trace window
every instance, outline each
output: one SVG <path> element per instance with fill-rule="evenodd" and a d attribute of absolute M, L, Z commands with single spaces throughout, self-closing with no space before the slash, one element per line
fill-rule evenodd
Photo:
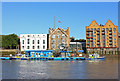
<path fill-rule="evenodd" d="M 96 33 L 95 31 L 94 33 Z"/>
<path fill-rule="evenodd" d="M 93 36 L 96 37 L 96 35 Z"/>
<path fill-rule="evenodd" d="M 29 44 L 29 38 L 27 43 Z"/>
<path fill-rule="evenodd" d="M 59 29 L 57 32 L 59 33 Z"/>
<path fill-rule="evenodd" d="M 97 30 L 100 30 L 100 28 L 97 28 Z"/>
<path fill-rule="evenodd" d="M 55 35 L 52 35 L 52 38 L 55 38 Z"/>
<path fill-rule="evenodd" d="M 113 36 L 116 37 L 116 35 Z"/>
<path fill-rule="evenodd" d="M 102 30 L 105 30 L 105 28 L 102 28 Z"/>
<path fill-rule="evenodd" d="M 29 49 L 29 46 L 27 46 L 27 49 Z"/>
<path fill-rule="evenodd" d="M 93 30 L 93 28 L 90 29 Z"/>
<path fill-rule="evenodd" d="M 63 38 L 66 36 L 63 34 L 62 37 Z"/>
<path fill-rule="evenodd" d="M 52 40 L 52 43 L 56 42 L 54 41 L 56 40 Z"/>
<path fill-rule="evenodd" d="M 45 49 L 45 46 L 43 44 L 43 49 Z"/>
<path fill-rule="evenodd" d="M 59 35 L 57 35 L 57 38 L 59 38 Z"/>
<path fill-rule="evenodd" d="M 30 37 L 30 35 L 27 36 Z"/>
<path fill-rule="evenodd" d="M 95 44 L 97 43 L 95 42 L 94 42 Z"/>
<path fill-rule="evenodd" d="M 116 31 L 113 32 L 116 33 Z"/>
<path fill-rule="evenodd" d="M 23 39 L 23 43 L 24 45 L 24 41 Z"/>
<path fill-rule="evenodd" d="M 107 32 L 108 34 L 108 31 Z"/>
<path fill-rule="evenodd" d="M 39 46 L 36 47 L 39 49 Z"/>
<path fill-rule="evenodd" d="M 52 44 L 52 48 L 55 48 L 55 46 L 56 45 Z"/>
<path fill-rule="evenodd" d="M 107 39 L 108 41 L 108 38 Z"/>
<path fill-rule="evenodd" d="M 113 39 L 116 40 L 116 38 Z"/>
<path fill-rule="evenodd" d="M 65 42 L 63 39 L 62 42 Z"/>
<path fill-rule="evenodd" d="M 96 40 L 95 38 L 94 40 Z"/>
<path fill-rule="evenodd" d="M 86 29 L 89 30 L 89 28 Z"/>
<path fill-rule="evenodd" d="M 43 44 L 45 44 L 45 40 L 43 40 Z"/>
<path fill-rule="evenodd" d="M 108 30 L 108 28 L 105 29 Z"/>
<path fill-rule="evenodd" d="M 34 38 L 34 35 L 33 36 Z"/>
<path fill-rule="evenodd" d="M 116 29 L 117 28 L 114 28 L 114 32 Z"/>
<path fill-rule="evenodd" d="M 33 48 L 34 50 L 34 45 Z"/>
<path fill-rule="evenodd" d="M 96 28 L 93 29 L 96 30 Z"/>
<path fill-rule="evenodd" d="M 116 45 L 113 46 L 116 47 Z"/>
<path fill-rule="evenodd" d="M 108 38 L 108 35 L 107 36 Z"/>
<path fill-rule="evenodd" d="M 34 44 L 34 39 L 32 43 Z"/>
<path fill-rule="evenodd" d="M 24 46 L 21 47 L 24 49 Z"/>
<path fill-rule="evenodd" d="M 112 30 L 112 28 L 109 29 Z"/>
<path fill-rule="evenodd" d="M 39 45 L 39 41 L 38 39 L 38 43 Z"/>
<path fill-rule="evenodd" d="M 115 41 L 114 43 L 116 43 Z"/>

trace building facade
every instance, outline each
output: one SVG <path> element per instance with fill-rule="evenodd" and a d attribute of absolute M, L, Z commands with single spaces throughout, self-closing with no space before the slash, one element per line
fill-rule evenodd
<path fill-rule="evenodd" d="M 71 51 L 76 50 L 74 51 L 79 50 L 84 50 L 85 53 L 86 49 L 86 42 L 70 42 L 69 47 L 69 48 Z"/>
<path fill-rule="evenodd" d="M 49 48 L 50 50 L 61 49 L 61 45 L 63 44 L 67 47 L 69 47 L 70 38 L 69 35 L 69 27 L 67 27 L 67 29 L 58 28 L 54 29 L 49 28 Z"/>
<path fill-rule="evenodd" d="M 48 35 L 46 34 L 20 34 L 20 43 L 21 51 L 34 50 L 47 50 L 48 46 L 47 43 L 48 45 L 47 41 L 48 43 Z"/>
<path fill-rule="evenodd" d="M 118 35 L 118 46 L 120 52 L 120 32 Z"/>
<path fill-rule="evenodd" d="M 108 51 L 106 50 L 110 51 L 111 50 L 117 50 L 118 46 L 118 40 L 117 42 L 118 38 L 118 26 L 116 26 L 112 23 L 110 19 L 109 19 L 105 25 L 100 24 L 99 26 L 95 20 L 91 21 L 93 22 L 88 26 L 86 26 L 86 46 L 88 53 L 92 52 L 98 50 L 96 51 L 100 50 L 99 53 L 101 50 L 102 48 L 102 52 L 104 50 Z"/>

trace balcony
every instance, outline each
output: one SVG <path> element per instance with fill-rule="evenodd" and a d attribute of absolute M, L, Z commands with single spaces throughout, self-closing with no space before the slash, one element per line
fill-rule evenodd
<path fill-rule="evenodd" d="M 90 45 L 90 43 L 87 43 L 87 45 Z"/>
<path fill-rule="evenodd" d="M 111 41 L 112 41 L 112 39 L 108 40 Z"/>
<path fill-rule="evenodd" d="M 101 30 L 104 31 L 106 30 Z"/>
<path fill-rule="evenodd" d="M 111 45 L 112 45 L 112 43 L 108 44 Z"/>
<path fill-rule="evenodd" d="M 97 29 L 97 31 L 100 31 L 100 29 Z"/>
<path fill-rule="evenodd" d="M 90 40 L 90 42 L 93 42 L 93 40 Z"/>
<path fill-rule="evenodd" d="M 86 37 L 89 38 L 94 38 L 92 37 Z"/>
<path fill-rule="evenodd" d="M 100 40 L 97 40 L 98 43 Z"/>
<path fill-rule="evenodd" d="M 112 38 L 112 35 L 109 35 L 109 38 Z"/>
<path fill-rule="evenodd" d="M 106 32 L 102 32 L 102 35 L 106 34 L 104 33 Z"/>
<path fill-rule="evenodd" d="M 109 32 L 109 35 L 112 35 L 112 32 Z"/>
<path fill-rule="evenodd" d="M 92 32 L 94 30 L 87 30 L 87 32 Z"/>
<path fill-rule="evenodd" d="M 100 34 L 100 32 L 97 32 L 97 34 Z"/>
<path fill-rule="evenodd" d="M 89 33 L 86 34 L 89 35 Z"/>
<path fill-rule="evenodd" d="M 97 43 L 97 45 L 100 45 L 100 43 Z"/>
<path fill-rule="evenodd" d="M 113 30 L 108 30 L 111 32 Z"/>

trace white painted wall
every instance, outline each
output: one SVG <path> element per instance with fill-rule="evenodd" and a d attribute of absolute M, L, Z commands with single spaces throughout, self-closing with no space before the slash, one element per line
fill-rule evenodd
<path fill-rule="evenodd" d="M 24 34 L 20 34 L 20 43 L 21 51 L 30 50 L 45 50 L 47 49 L 47 34 Z M 31 41 L 29 43 L 31 44 L 28 44 L 28 39 Z M 45 44 L 43 44 L 43 40 L 45 40 Z M 43 46 L 45 46 L 45 48 L 43 49 Z M 23 41 L 24 39 L 24 43 L 23 45 Z M 34 39 L 34 43 L 33 45 L 33 41 Z M 39 43 L 38 45 L 38 41 L 39 39 Z M 27 48 L 29 45 L 29 49 Z M 30 37 L 27 36 L 29 35 Z M 23 47 L 24 45 L 24 49 Z M 33 48 L 34 45 L 34 49 Z M 39 45 L 39 49 L 38 48 Z"/>

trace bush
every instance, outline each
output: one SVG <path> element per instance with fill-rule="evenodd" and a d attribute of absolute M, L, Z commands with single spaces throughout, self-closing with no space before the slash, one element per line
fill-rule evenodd
<path fill-rule="evenodd" d="M 62 54 L 58 51 L 61 51 L 57 49 L 58 50 L 54 50 L 53 53 L 54 58 L 55 57 L 58 57 Z"/>

